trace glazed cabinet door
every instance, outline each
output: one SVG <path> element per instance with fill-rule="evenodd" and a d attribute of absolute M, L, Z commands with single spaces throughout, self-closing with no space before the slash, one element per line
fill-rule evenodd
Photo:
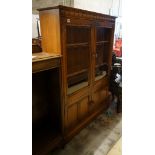
<path fill-rule="evenodd" d="M 112 34 L 113 30 L 112 27 L 106 27 L 100 23 L 96 25 L 94 31 L 94 38 L 95 38 L 93 54 L 93 69 L 92 75 L 93 73 L 92 80 L 92 104 L 93 110 L 100 107 L 101 108 L 105 108 L 107 105 L 108 89 L 109 81 L 111 60 L 112 46 L 112 42 L 113 38 Z"/>
<path fill-rule="evenodd" d="M 74 93 L 84 88 L 84 87 L 88 87 L 90 84 L 90 65 L 91 45 L 91 31 L 90 26 L 86 25 L 83 26 L 79 25 L 66 25 L 66 63 L 66 69 L 67 75 L 66 79 L 67 87 L 67 95 L 73 94 Z"/>
<path fill-rule="evenodd" d="M 111 36 L 112 28 L 108 28 L 99 26 L 97 26 L 95 30 L 95 48 L 94 55 L 95 55 L 94 59 L 95 63 L 94 68 L 94 81 L 99 81 L 97 80 L 103 79 L 109 75 L 110 64 L 109 61 L 111 50 Z"/>

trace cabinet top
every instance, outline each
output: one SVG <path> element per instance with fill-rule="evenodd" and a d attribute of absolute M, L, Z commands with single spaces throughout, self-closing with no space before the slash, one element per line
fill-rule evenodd
<path fill-rule="evenodd" d="M 50 54 L 43 52 L 39 53 L 36 53 L 32 55 L 32 73 L 35 73 L 47 70 L 50 70 L 51 69 L 60 67 L 60 60 L 61 56 L 60 55 Z"/>
<path fill-rule="evenodd" d="M 63 16 L 69 16 L 67 15 L 74 16 L 85 17 L 90 18 L 101 19 L 105 19 L 113 21 L 115 21 L 115 17 L 116 19 L 117 17 L 109 15 L 104 14 L 91 11 L 79 9 L 80 8 L 76 8 L 60 5 L 56 6 L 43 8 L 36 9 L 39 11 L 45 11 L 54 9 L 58 9 L 60 10 L 60 14 Z"/>
<path fill-rule="evenodd" d="M 32 63 L 35 62 L 45 60 L 51 59 L 60 58 L 61 56 L 62 55 L 55 54 L 51 54 L 44 52 L 39 52 L 41 53 L 36 53 L 32 54 Z"/>

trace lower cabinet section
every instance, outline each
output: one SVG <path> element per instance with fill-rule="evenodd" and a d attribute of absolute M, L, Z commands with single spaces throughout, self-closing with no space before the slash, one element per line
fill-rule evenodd
<path fill-rule="evenodd" d="M 109 88 L 105 87 L 104 88 L 97 90 L 90 95 L 88 93 L 86 96 L 82 96 L 84 97 L 78 99 L 79 96 L 77 94 L 71 95 L 73 96 L 68 97 L 68 102 L 65 107 L 65 133 L 67 134 L 71 131 L 75 130 L 80 126 L 85 126 L 86 122 L 96 113 L 99 111 L 100 111 L 106 107 L 107 107 L 107 103 L 106 101 L 108 94 L 107 96 L 108 89 Z M 73 99 L 74 97 L 74 101 Z"/>

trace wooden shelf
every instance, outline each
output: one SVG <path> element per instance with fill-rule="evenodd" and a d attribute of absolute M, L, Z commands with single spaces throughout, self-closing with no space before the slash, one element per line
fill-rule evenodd
<path fill-rule="evenodd" d="M 105 43 L 109 43 L 109 41 L 98 41 L 97 40 L 96 45 L 100 45 Z"/>
<path fill-rule="evenodd" d="M 67 77 L 77 76 L 76 75 L 89 71 L 88 70 L 88 69 L 83 69 L 81 70 L 67 75 Z"/>
<path fill-rule="evenodd" d="M 87 42 L 83 43 L 77 43 L 67 44 L 67 47 L 75 47 L 73 48 L 77 47 L 81 46 L 79 47 L 84 46 L 88 46 L 90 44 Z"/>

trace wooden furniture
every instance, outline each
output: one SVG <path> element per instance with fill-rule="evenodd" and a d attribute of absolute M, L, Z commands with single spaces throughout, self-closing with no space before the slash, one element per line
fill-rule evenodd
<path fill-rule="evenodd" d="M 62 54 L 61 69 L 61 88 L 62 92 L 61 101 L 61 116 L 62 122 L 61 126 L 63 137 L 63 142 L 65 143 L 69 140 L 87 124 L 99 114 L 105 110 L 108 106 L 109 93 L 108 89 L 109 85 L 109 78 L 111 66 L 112 52 L 114 32 L 115 22 L 115 17 L 98 13 L 62 6 L 39 9 L 40 23 L 41 27 L 42 43 L 42 49 L 50 54 Z M 49 93 L 47 89 L 45 93 Z"/>
<path fill-rule="evenodd" d="M 32 38 L 32 53 L 37 53 L 42 52 L 41 43 L 41 38 L 37 39 L 39 38 Z"/>
<path fill-rule="evenodd" d="M 43 53 L 36 53 L 32 55 L 32 109 L 32 148 L 33 155 L 39 155 L 46 154 L 53 148 L 60 144 L 62 140 L 61 113 L 61 103 L 60 99 L 61 94 L 60 87 L 60 81 L 59 77 L 60 71 L 60 56 L 56 55 L 52 55 L 47 53 L 41 52 Z"/>

